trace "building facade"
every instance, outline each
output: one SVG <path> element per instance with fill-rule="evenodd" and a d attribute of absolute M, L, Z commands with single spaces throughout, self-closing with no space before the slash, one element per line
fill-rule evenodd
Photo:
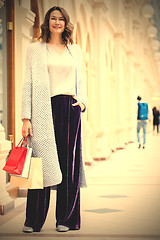
<path fill-rule="evenodd" d="M 150 0 L 105 0 L 103 1 L 97 0 L 0 0 L 0 98 L 1 130 L 3 137 L 0 141 L 4 141 L 4 130 L 6 133 L 5 139 L 10 139 L 15 146 L 21 137 L 21 93 L 25 63 L 25 57 L 27 46 L 32 42 L 36 40 L 40 33 L 40 26 L 48 9 L 55 5 L 61 6 L 65 8 L 69 14 L 74 27 L 74 38 L 76 43 L 79 44 L 83 52 L 83 71 L 87 78 L 88 109 L 82 116 L 83 150 L 83 156 L 86 164 L 91 165 L 94 160 L 105 160 L 111 155 L 112 151 L 123 148 L 127 144 L 136 140 L 136 132 L 137 96 L 139 95 L 152 106 L 160 107 L 160 90 L 159 67 L 160 60 L 158 51 L 159 45 L 155 47 L 156 36 L 154 32 L 155 29 L 151 20 L 151 14 L 145 15 L 145 7 L 149 6 Z M 3 174 L 2 182 L 4 182 L 3 191 L 5 191 L 6 185 L 6 179 Z M 3 153 L 3 158 L 1 158 L 1 163 L 5 161 Z M 151 123 L 147 128 L 151 130 Z"/>

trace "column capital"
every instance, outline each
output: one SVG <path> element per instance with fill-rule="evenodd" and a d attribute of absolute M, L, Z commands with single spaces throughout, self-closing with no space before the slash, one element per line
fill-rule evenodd
<path fill-rule="evenodd" d="M 31 40 L 32 38 L 30 35 L 30 28 L 32 28 L 34 24 L 35 18 L 36 15 L 30 10 L 25 9 L 26 11 L 24 15 L 24 17 L 22 27 L 22 33 L 24 36 L 25 37 Z"/>
<path fill-rule="evenodd" d="M 28 10 L 26 14 L 26 19 L 28 20 L 34 24 L 35 19 L 36 15 L 35 13 L 34 13 L 30 10 Z"/>

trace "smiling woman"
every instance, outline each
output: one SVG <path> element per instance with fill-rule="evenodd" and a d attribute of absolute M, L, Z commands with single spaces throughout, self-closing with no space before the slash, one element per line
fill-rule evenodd
<path fill-rule="evenodd" d="M 64 8 L 55 6 L 56 7 L 51 8 L 46 14 L 44 21 L 44 22 L 41 26 L 42 33 L 41 36 L 42 41 L 47 42 L 49 42 L 50 34 L 50 30 L 49 25 L 50 21 L 56 22 L 56 17 L 60 20 L 59 23 L 63 22 L 65 24 L 64 29 L 64 31 L 62 33 L 62 38 L 65 44 L 71 43 L 72 45 L 73 43 L 73 41 L 72 36 L 74 27 L 72 23 L 70 22 L 70 18 L 68 14 L 65 10 Z M 54 14 L 55 16 L 52 15 Z M 50 18 L 53 17 L 52 19 Z M 59 15 L 56 15 L 57 14 Z"/>
<path fill-rule="evenodd" d="M 51 188 L 56 186 L 57 191 L 56 214 L 56 226 L 58 232 L 80 229 L 80 187 L 85 187 L 86 185 L 82 158 L 81 135 L 81 112 L 86 110 L 87 104 L 86 85 L 85 87 L 82 71 L 82 52 L 79 46 L 73 43 L 72 35 L 73 31 L 73 25 L 70 21 L 68 13 L 62 7 L 53 7 L 47 12 L 43 23 L 41 27 L 42 33 L 40 39 L 41 41 L 32 44 L 28 47 L 26 65 L 26 72 L 23 89 L 22 110 L 22 121 L 23 119 L 22 134 L 25 138 L 29 133 L 31 136 L 33 155 L 42 158 L 43 170 L 43 177 L 44 189 L 38 190 L 28 189 L 26 214 L 26 218 L 23 230 L 25 232 L 40 232 L 46 218 L 49 206 Z"/>

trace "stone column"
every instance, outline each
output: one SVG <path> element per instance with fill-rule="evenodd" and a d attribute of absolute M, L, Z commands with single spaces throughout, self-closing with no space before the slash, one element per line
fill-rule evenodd
<path fill-rule="evenodd" d="M 124 132 L 125 127 L 124 120 L 124 63 L 123 59 L 125 56 L 124 50 L 122 46 L 124 36 L 122 31 L 120 32 L 116 32 L 114 36 L 115 41 L 115 45 L 117 54 L 116 66 L 116 70 L 117 88 L 117 99 L 118 103 L 117 114 L 117 119 L 116 134 L 115 132 L 117 139 L 117 149 L 122 149 L 125 147 Z"/>
<path fill-rule="evenodd" d="M 86 118 L 86 116 L 84 116 L 83 115 L 86 115 L 84 114 L 86 113 L 82 114 L 82 140 L 83 144 L 82 153 L 83 159 L 85 163 L 85 165 L 89 166 L 92 165 L 93 161 L 92 157 L 90 153 L 90 140 L 91 134 L 92 132 L 90 126 L 89 128 L 89 124 Z"/>
<path fill-rule="evenodd" d="M 16 85 L 15 92 L 15 97 L 16 95 L 15 104 L 15 129 L 16 127 L 15 136 L 16 142 L 17 144 L 19 140 L 22 136 L 21 131 L 22 124 L 21 117 L 21 99 L 22 89 L 25 69 L 26 51 L 28 46 L 32 41 L 33 43 L 33 30 L 32 28 L 34 24 L 35 18 L 35 13 L 33 13 L 30 9 L 30 1 L 26 0 L 27 1 L 21 0 L 19 5 L 19 1 L 15 1 L 15 40 L 16 38 L 15 45 L 15 53 L 16 51 L 15 58 L 15 87 Z"/>
<path fill-rule="evenodd" d="M 105 24 L 104 20 L 107 10 L 108 10 L 106 4 L 103 2 L 98 2 L 94 4 L 94 13 L 96 20 L 97 36 L 99 36 L 99 38 L 97 38 L 97 45 L 95 51 L 96 56 L 95 65 L 95 75 L 96 79 L 95 86 L 96 89 L 94 98 L 93 99 L 94 105 L 93 114 L 95 122 L 95 126 L 93 126 L 93 137 L 94 141 L 92 145 L 92 155 L 93 159 L 97 161 L 99 160 L 103 160 L 107 159 L 110 155 L 110 150 L 108 146 L 108 134 L 107 117 L 106 101 L 105 103 L 106 97 L 106 88 L 107 90 L 106 81 L 106 77 L 105 73 L 106 69 L 105 60 L 106 59 L 105 54 L 105 41 L 103 37 L 101 37 L 102 33 L 103 33 L 105 28 Z"/>
<path fill-rule="evenodd" d="M 29 0 L 22 0 L 18 1 L 15 1 L 15 36 L 16 40 L 15 45 L 15 50 L 16 54 L 15 59 L 15 81 L 16 87 L 15 92 L 16 98 L 15 105 L 16 113 L 15 111 L 16 125 L 16 144 L 22 138 L 22 134 L 21 131 L 22 127 L 21 114 L 21 98 L 22 90 L 25 68 L 26 54 L 27 48 L 32 41 L 33 43 L 33 27 L 35 20 L 36 15 L 30 10 L 31 6 L 31 1 Z M 26 189 L 19 188 L 19 197 L 24 197 L 28 194 Z M 42 0 L 42 5 L 44 4 Z M 48 1 L 45 2 L 48 3 Z"/>
<path fill-rule="evenodd" d="M 0 215 L 3 215 L 8 211 L 14 208 L 14 201 L 9 195 L 6 189 L 6 172 L 3 170 L 1 169 L 4 167 L 6 160 L 7 155 L 9 151 L 11 148 L 11 142 L 7 140 L 5 140 L 5 134 L 3 126 L 0 123 Z"/>
<path fill-rule="evenodd" d="M 81 115 L 82 119 L 82 144 L 83 142 L 82 154 L 85 164 L 89 166 L 92 165 L 93 161 L 90 151 L 90 141 L 92 132 L 89 121 L 88 122 L 89 112 L 89 107 L 84 114 L 83 112 Z M 89 87 L 89 82 L 88 82 L 91 76 L 91 63 L 92 61 L 90 59 L 89 53 L 83 53 L 83 60 L 84 58 L 83 65 L 83 73 L 86 74 L 86 89 L 88 85 Z M 89 95 L 89 88 L 88 90 L 88 97 Z M 88 99 L 88 106 L 89 104 L 89 97 Z M 87 66 L 89 67 L 86 67 Z"/>

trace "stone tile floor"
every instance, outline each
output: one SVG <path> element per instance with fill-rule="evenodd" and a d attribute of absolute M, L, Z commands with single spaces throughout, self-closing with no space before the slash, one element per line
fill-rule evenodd
<path fill-rule="evenodd" d="M 26 198 L 20 198 L 16 199 L 16 208 L 4 216 L 0 216 L 0 239 L 4 240 L 39 239 L 69 239 L 78 240 L 82 239 L 89 240 L 93 239 L 98 240 L 127 240 L 134 239 L 139 240 L 156 239 L 160 240 L 160 136 L 148 134 L 146 149 L 137 149 L 137 143 L 131 143 L 127 145 L 125 149 L 114 152 L 108 160 L 99 162 L 94 162 L 91 167 L 86 167 L 86 171 L 88 187 L 81 190 L 81 217 L 82 225 L 80 231 L 70 231 L 66 233 L 58 233 L 55 228 L 55 191 L 52 192 L 51 202 L 49 211 L 45 225 L 40 233 L 24 234 L 22 231 L 25 215 L 25 208 Z"/>

